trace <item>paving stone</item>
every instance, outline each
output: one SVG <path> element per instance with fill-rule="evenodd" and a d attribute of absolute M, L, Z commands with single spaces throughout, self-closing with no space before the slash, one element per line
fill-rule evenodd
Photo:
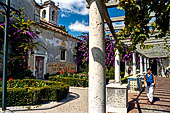
<path fill-rule="evenodd" d="M 31 106 L 31 109 L 28 110 L 28 106 L 26 107 L 9 107 L 8 109 L 15 111 L 13 112 L 16 113 L 87 113 L 88 111 L 88 88 L 78 88 L 72 87 L 71 86 L 70 91 L 71 92 L 69 96 L 66 100 L 64 100 L 61 102 L 51 102 L 47 104 L 44 104 L 40 106 Z"/>

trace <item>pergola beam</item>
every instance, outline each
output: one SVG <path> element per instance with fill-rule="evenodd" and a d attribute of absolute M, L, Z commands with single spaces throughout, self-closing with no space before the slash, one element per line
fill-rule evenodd
<path fill-rule="evenodd" d="M 114 30 L 121 30 L 126 26 L 114 26 Z M 106 26 L 105 31 L 109 31 L 111 30 L 107 27 Z"/>
<path fill-rule="evenodd" d="M 114 17 L 110 18 L 112 22 L 120 22 L 125 21 L 125 16 L 120 16 L 118 17 Z M 150 17 L 153 17 L 151 18 L 155 17 L 155 13 L 153 11 L 150 15 Z"/>
<path fill-rule="evenodd" d="M 113 0 L 111 1 L 107 3 L 106 4 L 107 9 L 108 8 L 117 7 L 119 3 L 119 0 Z"/>
<path fill-rule="evenodd" d="M 125 26 L 123 25 L 119 25 L 121 26 L 114 26 L 114 30 L 120 30 L 124 29 Z M 153 23 L 150 23 L 146 26 L 151 27 L 153 26 L 151 24 Z M 111 30 L 107 27 L 104 29 L 107 31 Z"/>
<path fill-rule="evenodd" d="M 113 22 L 121 22 L 125 20 L 125 16 L 120 16 L 118 17 L 112 17 L 111 20 Z"/>
<path fill-rule="evenodd" d="M 115 40 L 118 40 L 116 36 L 114 26 L 113 28 L 112 22 L 109 15 L 105 4 L 104 5 L 104 10 L 103 8 L 104 12 L 104 17 L 110 31 L 112 35 Z"/>
<path fill-rule="evenodd" d="M 114 40 L 118 40 L 116 36 L 114 26 L 113 28 L 112 22 L 110 18 L 109 14 L 107 10 L 107 8 L 105 4 L 108 4 L 105 2 L 108 2 L 108 0 L 104 0 L 103 6 L 104 14 L 104 18 L 105 22 L 108 26 L 108 28 L 110 31 L 114 39 Z M 88 4 L 87 6 L 89 9 L 89 6 L 90 0 L 86 0 Z M 116 1 L 117 0 L 115 0 L 115 1 Z"/>

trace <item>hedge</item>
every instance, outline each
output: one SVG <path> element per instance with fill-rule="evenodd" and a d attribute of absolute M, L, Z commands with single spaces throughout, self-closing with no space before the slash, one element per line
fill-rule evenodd
<path fill-rule="evenodd" d="M 71 86 L 78 87 L 88 87 L 88 78 L 84 79 L 86 78 L 81 78 L 67 77 L 61 77 L 55 76 L 51 76 L 50 75 L 49 80 L 59 82 L 63 82 Z M 106 76 L 106 84 L 108 84 L 110 79 L 110 76 Z"/>
<path fill-rule="evenodd" d="M 52 81 L 46 81 L 31 79 L 33 80 L 26 79 L 24 80 L 14 80 L 9 82 L 12 83 L 13 83 L 14 88 L 8 87 L 7 90 L 7 106 L 14 106 L 31 105 L 40 104 L 44 101 L 58 101 L 62 100 L 66 98 L 68 93 L 69 93 L 69 85 L 65 85 L 64 83 L 59 83 Z M 0 104 L 1 106 L 2 89 L 1 87 L 0 90 Z M 32 81 L 33 83 L 34 81 L 35 85 L 34 87 L 30 85 Z M 26 86 L 28 87 L 25 87 Z"/>
<path fill-rule="evenodd" d="M 88 87 L 88 79 L 84 79 L 69 77 L 63 77 L 51 76 L 50 75 L 49 80 L 59 82 L 63 82 L 71 86 L 78 87 Z"/>

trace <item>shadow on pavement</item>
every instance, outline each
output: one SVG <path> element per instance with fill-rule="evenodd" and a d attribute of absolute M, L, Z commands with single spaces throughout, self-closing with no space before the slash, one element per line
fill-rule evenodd
<path fill-rule="evenodd" d="M 80 96 L 81 95 L 71 92 L 69 93 L 67 98 L 59 102 L 61 103 L 53 106 L 52 106 L 44 108 L 39 108 L 29 109 L 25 109 L 23 110 L 24 109 L 20 110 L 12 110 L 13 112 L 22 111 L 33 111 L 46 110 L 52 109 L 58 107 L 67 103 L 74 100 L 78 99 Z M 42 105 L 48 104 L 51 102 L 47 102 Z"/>

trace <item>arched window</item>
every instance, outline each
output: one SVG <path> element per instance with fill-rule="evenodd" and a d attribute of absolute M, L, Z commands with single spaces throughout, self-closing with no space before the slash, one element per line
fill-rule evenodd
<path fill-rule="evenodd" d="M 55 19 L 55 11 L 52 11 L 52 21 L 56 20 Z"/>
<path fill-rule="evenodd" d="M 46 10 L 43 10 L 42 15 L 43 18 L 46 18 Z"/>

